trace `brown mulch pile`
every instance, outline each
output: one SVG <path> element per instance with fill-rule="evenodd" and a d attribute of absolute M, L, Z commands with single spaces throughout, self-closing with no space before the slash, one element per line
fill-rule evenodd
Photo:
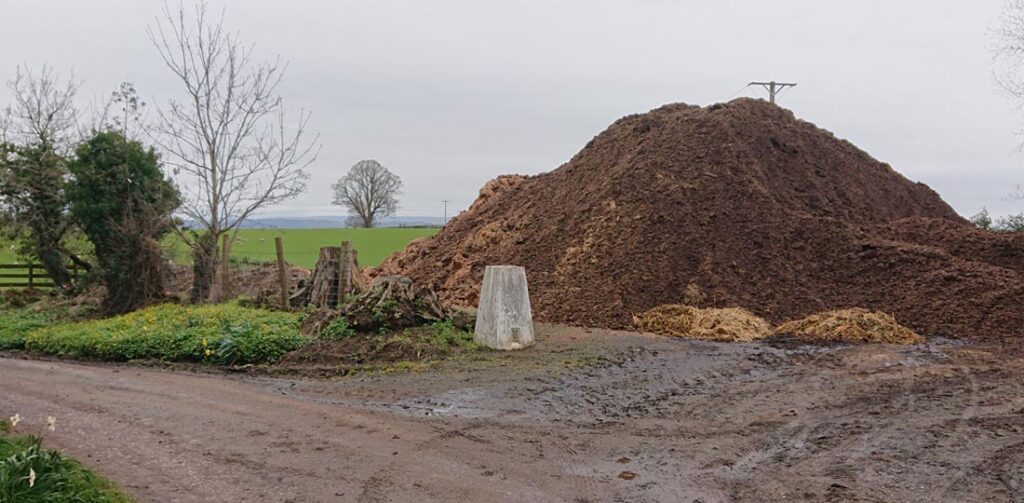
<path fill-rule="evenodd" d="M 635 325 L 642 330 L 663 335 L 720 342 L 747 342 L 764 338 L 772 335 L 772 326 L 763 319 L 741 308 L 712 308 L 704 309 L 683 305 L 663 305 L 634 316 L 633 320 Z"/>
<path fill-rule="evenodd" d="M 875 312 L 860 308 L 854 308 L 814 314 L 805 318 L 785 323 L 776 328 L 776 334 L 808 342 L 878 343 L 899 344 L 919 344 L 925 340 L 913 331 L 901 325 L 890 315 L 880 312 Z"/>
<path fill-rule="evenodd" d="M 446 303 L 476 305 L 485 265 L 510 264 L 526 266 L 536 320 L 612 328 L 629 328 L 633 315 L 663 304 L 689 302 L 687 289 L 694 285 L 705 297 L 698 307 L 742 306 L 773 323 L 852 305 L 888 312 L 920 335 L 1018 337 L 1024 326 L 1024 245 L 1019 238 L 976 230 L 925 185 L 912 182 L 851 144 L 779 107 L 758 100 L 742 99 L 708 107 L 671 105 L 616 121 L 561 168 L 539 175 L 502 177 L 485 185 L 479 200 L 432 238 L 418 241 L 385 262 L 375 274 L 402 274 L 438 292 Z"/>

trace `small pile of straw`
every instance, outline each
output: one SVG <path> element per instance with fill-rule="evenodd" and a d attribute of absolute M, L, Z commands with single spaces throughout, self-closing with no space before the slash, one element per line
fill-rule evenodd
<path fill-rule="evenodd" d="M 900 344 L 918 344 L 924 341 L 922 337 L 911 330 L 901 325 L 890 315 L 861 308 L 855 308 L 817 313 L 802 319 L 788 322 L 781 325 L 775 330 L 776 334 L 810 342 L 877 343 Z"/>
<path fill-rule="evenodd" d="M 685 305 L 662 305 L 633 317 L 634 323 L 640 330 L 671 336 L 721 342 L 747 342 L 763 338 L 772 334 L 772 327 L 764 320 L 741 308 L 703 309 Z"/>

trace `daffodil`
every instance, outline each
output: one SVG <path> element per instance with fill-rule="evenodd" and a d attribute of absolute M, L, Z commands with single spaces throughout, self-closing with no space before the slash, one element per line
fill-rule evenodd
<path fill-rule="evenodd" d="M 10 417 L 9 419 L 12 427 L 16 427 L 21 420 L 21 419 L 20 415 L 16 413 L 16 414 Z"/>
<path fill-rule="evenodd" d="M 52 416 L 48 416 L 47 419 L 47 429 L 52 432 L 56 430 L 55 429 L 56 418 Z"/>
<path fill-rule="evenodd" d="M 34 487 L 34 485 L 36 478 L 36 474 L 34 471 L 34 469 L 30 468 L 30 470 L 28 478 L 29 487 Z"/>

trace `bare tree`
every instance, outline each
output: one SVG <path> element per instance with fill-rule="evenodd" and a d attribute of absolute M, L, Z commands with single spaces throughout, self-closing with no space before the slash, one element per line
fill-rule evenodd
<path fill-rule="evenodd" d="M 344 206 L 362 227 L 373 228 L 378 218 L 392 216 L 398 208 L 397 197 L 400 193 L 402 183 L 399 177 L 374 160 L 363 160 L 355 164 L 345 176 L 332 185 L 334 192 L 333 204 Z"/>
<path fill-rule="evenodd" d="M 992 31 L 994 45 L 992 49 L 997 64 L 994 74 L 996 84 L 1005 92 L 1016 101 L 1018 106 L 1024 104 L 1021 100 L 1024 96 L 1024 0 L 1009 0 L 1006 4 L 999 23 Z"/>
<path fill-rule="evenodd" d="M 68 257 L 88 268 L 87 264 L 64 246 L 64 238 L 72 226 L 68 213 L 64 190 L 67 180 L 67 157 L 77 139 L 77 110 L 74 104 L 78 84 L 72 76 L 64 80 L 48 65 L 34 73 L 27 68 L 18 68 L 15 78 L 7 83 L 14 101 L 2 115 L 0 131 L 0 207 L 8 236 L 19 238 L 22 253 L 31 255 L 39 260 L 55 284 L 65 288 L 72 286 L 72 278 L 66 265 Z"/>
<path fill-rule="evenodd" d="M 186 96 L 180 100 L 172 100 L 158 111 L 154 140 L 166 154 L 164 161 L 172 167 L 182 196 L 181 212 L 200 230 L 199 234 L 181 233 L 194 252 L 192 301 L 205 300 L 209 295 L 217 265 L 217 244 L 221 235 L 236 233 L 245 220 L 260 209 L 294 197 L 305 189 L 306 169 L 318 155 L 318 136 L 310 140 L 305 132 L 310 114 L 302 111 L 291 128 L 287 127 L 285 110 L 276 91 L 287 67 L 278 59 L 261 63 L 254 59 L 252 46 L 243 45 L 236 33 L 230 32 L 223 26 L 223 13 L 218 17 L 209 17 L 205 2 L 188 11 L 181 3 L 177 9 L 164 8 L 163 17 L 149 28 L 149 35 L 165 64 L 183 85 Z"/>
<path fill-rule="evenodd" d="M 65 79 L 61 78 L 52 67 L 45 65 L 35 74 L 27 66 L 18 68 L 14 79 L 8 82 L 8 87 L 14 99 L 14 105 L 8 109 L 7 135 L 13 143 L 41 145 L 49 145 L 62 154 L 70 153 L 77 139 L 77 127 L 78 111 L 74 102 L 79 86 L 73 75 Z"/>
<path fill-rule="evenodd" d="M 994 57 L 995 67 L 993 74 L 995 82 L 1009 100 L 1019 109 L 1024 108 L 1024 0 L 1010 0 L 1006 2 L 999 24 L 991 32 L 993 40 L 992 51 Z M 1014 191 L 1007 195 L 1008 200 L 1024 200 L 1024 189 L 1018 185 Z M 994 228 L 998 228 L 1002 222 L 990 222 Z M 1018 150 L 1024 150 L 1024 142 L 1018 145 Z M 1018 130 L 1018 135 L 1024 135 L 1024 130 Z"/>
<path fill-rule="evenodd" d="M 12 140 L 11 135 L 11 127 L 13 111 L 9 105 L 0 110 L 0 144 L 7 144 Z"/>

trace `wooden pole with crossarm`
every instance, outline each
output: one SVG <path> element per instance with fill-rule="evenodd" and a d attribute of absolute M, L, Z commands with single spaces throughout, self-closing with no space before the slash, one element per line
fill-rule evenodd
<path fill-rule="evenodd" d="M 796 83 L 784 83 L 773 81 L 767 82 L 752 82 L 748 85 L 759 85 L 766 89 L 769 93 L 770 99 L 770 103 L 775 104 L 776 102 L 776 96 L 783 90 L 788 87 L 793 87 L 797 85 Z"/>

